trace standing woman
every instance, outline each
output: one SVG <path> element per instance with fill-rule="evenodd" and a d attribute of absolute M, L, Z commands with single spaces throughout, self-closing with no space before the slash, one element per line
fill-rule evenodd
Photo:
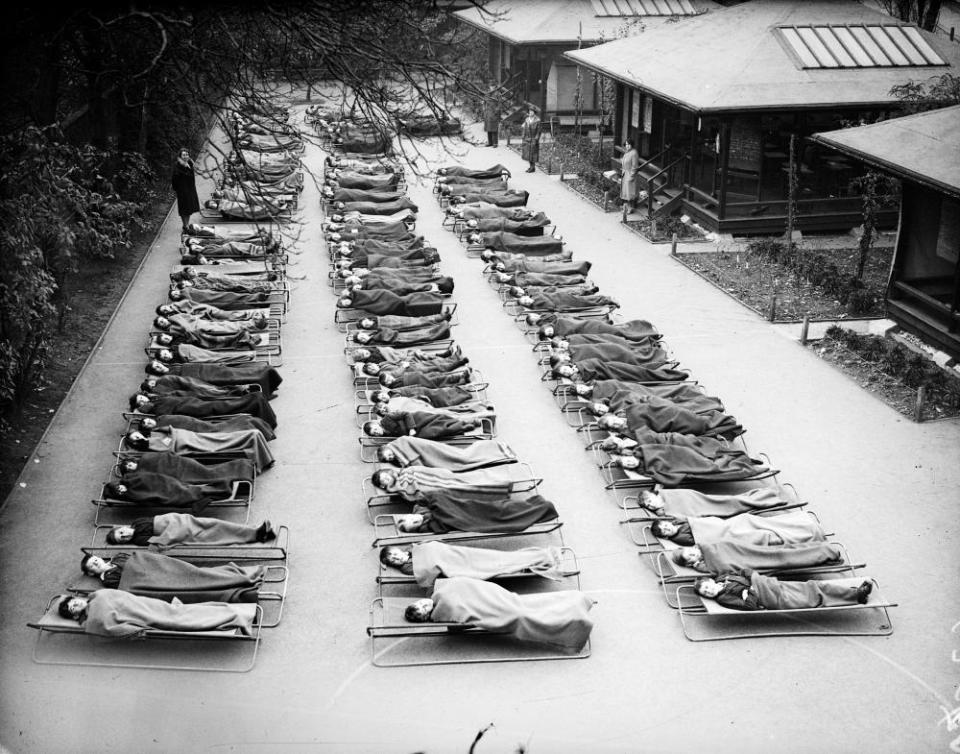
<path fill-rule="evenodd" d="M 536 106 L 530 105 L 526 119 L 523 121 L 521 133 L 522 139 L 522 158 L 528 161 L 529 166 L 526 172 L 535 172 L 536 163 L 539 158 L 539 143 L 541 132 L 541 122 L 537 115 Z"/>
<path fill-rule="evenodd" d="M 199 201 L 195 183 L 195 167 L 186 148 L 181 148 L 172 173 L 171 184 L 177 196 L 177 210 L 182 222 L 182 229 L 186 231 L 192 215 L 200 211 Z"/>
<path fill-rule="evenodd" d="M 626 139 L 624 145 L 624 151 L 621 163 L 621 200 L 627 204 L 632 211 L 636 208 L 637 194 L 637 174 L 639 165 L 638 154 L 630 140 Z"/>

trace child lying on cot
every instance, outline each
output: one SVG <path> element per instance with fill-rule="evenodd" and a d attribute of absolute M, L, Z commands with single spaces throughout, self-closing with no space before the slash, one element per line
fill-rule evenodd
<path fill-rule="evenodd" d="M 700 596 L 716 600 L 719 604 L 732 609 L 748 611 L 767 610 L 803 609 L 859 604 L 866 604 L 873 589 L 873 583 L 867 579 L 858 585 L 833 582 L 829 580 L 781 581 L 773 577 L 762 575 L 748 569 L 737 571 L 715 578 L 702 577 L 695 582 L 695 589 Z"/>
<path fill-rule="evenodd" d="M 522 574 L 534 574 L 555 580 L 561 578 L 560 567 L 560 551 L 553 547 L 529 547 L 516 550 L 499 550 L 471 547 L 460 547 L 437 541 L 429 541 L 406 548 L 394 546 L 389 546 L 382 549 L 379 556 L 381 563 L 402 573 L 414 576 L 420 586 L 432 586 L 438 578 L 466 577 L 484 580 Z"/>
<path fill-rule="evenodd" d="M 134 519 L 130 524 L 114 526 L 106 535 L 106 542 L 110 545 L 128 544 L 152 547 L 158 549 L 179 545 L 227 546 L 251 543 L 264 543 L 275 539 L 277 535 L 270 521 L 265 519 L 259 526 L 255 526 L 210 518 L 196 517 L 189 514 L 174 513 Z"/>
<path fill-rule="evenodd" d="M 588 640 L 593 624 L 588 614 L 595 601 L 579 591 L 556 591 L 537 594 L 518 595 L 490 582 L 467 578 L 437 579 L 431 598 L 418 600 L 407 607 L 405 617 L 409 622 L 423 623 L 432 621 L 457 623 L 495 633 L 509 635 L 519 640 L 545 644 L 569 653 L 580 651 Z"/>
<path fill-rule="evenodd" d="M 182 631 L 234 630 L 245 636 L 253 635 L 252 627 L 257 608 L 255 604 L 231 604 L 216 602 L 185 604 L 178 600 L 167 601 L 106 589 L 95 591 L 86 596 L 67 596 L 58 605 L 60 617 L 80 623 L 88 634 L 111 637 L 132 638 L 143 636 L 147 629 Z"/>

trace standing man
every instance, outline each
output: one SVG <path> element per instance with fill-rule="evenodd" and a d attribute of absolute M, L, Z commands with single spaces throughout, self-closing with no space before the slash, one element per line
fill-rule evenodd
<path fill-rule="evenodd" d="M 498 147 L 498 135 L 500 124 L 501 112 L 500 99 L 496 85 L 491 84 L 487 95 L 484 101 L 483 115 L 484 119 L 484 127 L 487 135 L 488 147 Z"/>
<path fill-rule="evenodd" d="M 624 151 L 621 163 L 621 189 L 620 196 L 622 201 L 628 204 L 631 211 L 636 209 L 637 193 L 637 175 L 639 164 L 638 153 L 628 138 L 624 144 Z"/>
<path fill-rule="evenodd" d="M 534 105 L 530 105 L 526 119 L 523 121 L 521 133 L 522 141 L 522 158 L 528 162 L 529 166 L 526 172 L 530 173 L 535 171 L 536 167 L 536 163 L 539 158 L 539 143 L 541 132 L 541 122 L 537 115 L 537 109 Z"/>

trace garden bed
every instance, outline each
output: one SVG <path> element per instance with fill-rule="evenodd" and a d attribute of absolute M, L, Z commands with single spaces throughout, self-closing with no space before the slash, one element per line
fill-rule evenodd
<path fill-rule="evenodd" d="M 625 224 L 652 243 L 662 243 L 671 242 L 674 232 L 677 236 L 678 241 L 688 242 L 705 240 L 705 235 L 690 225 L 683 224 L 678 217 L 667 216 L 669 217 L 660 217 L 653 220 L 645 217 L 628 220 Z"/>
<path fill-rule="evenodd" d="M 677 256 L 678 260 L 748 307 L 765 316 L 769 316 L 772 296 L 776 291 L 776 308 L 774 320 L 780 322 L 797 322 L 808 316 L 813 320 L 828 320 L 850 318 L 877 318 L 885 315 L 884 293 L 891 262 L 892 248 L 879 248 L 871 251 L 862 280 L 863 288 L 857 292 L 854 306 L 823 285 L 819 285 L 784 264 L 748 251 L 733 252 L 685 253 Z M 813 266 L 836 270 L 835 277 L 841 280 L 848 280 L 855 272 L 858 254 L 857 248 L 835 249 L 800 249 L 798 255 Z"/>
<path fill-rule="evenodd" d="M 595 205 L 599 208 L 606 212 L 618 209 L 616 203 L 605 199 L 607 192 L 604 188 L 595 184 L 586 181 L 578 177 L 568 180 L 562 181 L 569 189 Z"/>
<path fill-rule="evenodd" d="M 960 378 L 953 376 L 922 355 L 881 336 L 861 334 L 835 326 L 830 328 L 822 340 L 811 342 L 810 346 L 818 356 L 842 371 L 904 416 L 915 419 L 918 388 L 924 385 L 924 398 L 920 419 L 922 421 L 960 416 Z"/>

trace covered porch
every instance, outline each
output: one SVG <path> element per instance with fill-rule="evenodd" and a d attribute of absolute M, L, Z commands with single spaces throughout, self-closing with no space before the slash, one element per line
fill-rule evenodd
<path fill-rule="evenodd" d="M 618 81 L 615 138 L 620 145 L 629 138 L 640 153 L 639 187 L 646 192 L 643 209 L 651 217 L 684 211 L 710 231 L 741 234 L 773 234 L 785 231 L 792 158 L 796 178 L 794 227 L 804 231 L 845 231 L 862 223 L 861 198 L 851 192 L 850 183 L 865 171 L 861 163 L 806 139 L 814 133 L 887 118 L 903 105 L 890 91 L 896 85 L 938 74 L 960 63 L 960 50 L 913 26 L 896 23 L 890 17 L 851 1 L 790 3 L 773 0 L 758 0 L 688 20 L 682 25 L 647 31 L 641 38 L 619 40 L 589 49 L 568 52 L 565 56 Z M 881 226 L 894 227 L 896 212 L 881 212 Z"/>
<path fill-rule="evenodd" d="M 870 125 L 819 134 L 814 137 L 814 142 L 900 178 L 903 185 L 899 228 L 887 294 L 888 315 L 903 327 L 960 360 L 960 106 L 953 106 Z"/>

